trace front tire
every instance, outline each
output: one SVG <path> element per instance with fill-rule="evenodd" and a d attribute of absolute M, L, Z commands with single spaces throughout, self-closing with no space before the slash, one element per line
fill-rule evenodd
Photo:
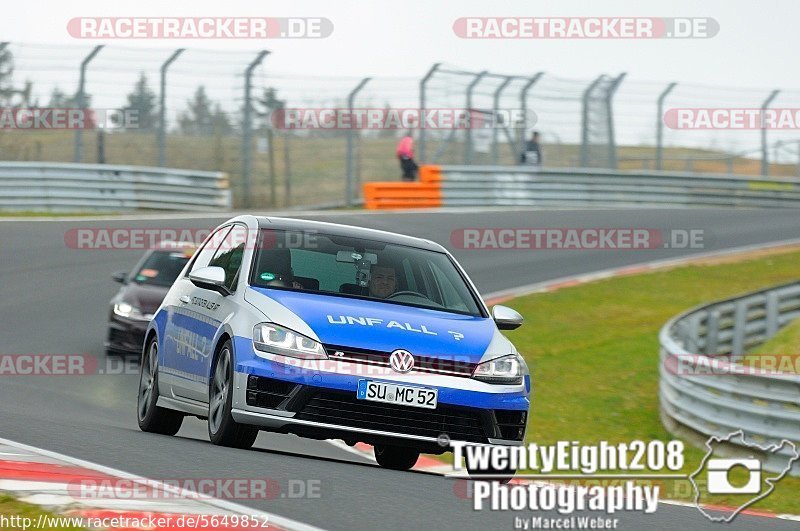
<path fill-rule="evenodd" d="M 156 405 L 159 397 L 158 384 L 158 343 L 156 337 L 153 337 L 144 353 L 140 368 L 140 379 L 137 403 L 137 418 L 139 427 L 142 431 L 167 435 L 175 435 L 179 430 L 182 424 L 184 415 L 179 412 L 161 407 Z"/>
<path fill-rule="evenodd" d="M 239 424 L 232 418 L 233 372 L 232 341 L 228 340 L 223 344 L 212 371 L 213 376 L 209 388 L 208 434 L 211 442 L 216 445 L 244 449 L 252 447 L 258 434 L 258 430 L 252 427 Z"/>
<path fill-rule="evenodd" d="M 386 445 L 375 445 L 374 450 L 375 458 L 379 465 L 388 469 L 404 471 L 411 469 L 416 463 L 420 455 L 420 452 L 411 448 Z"/>

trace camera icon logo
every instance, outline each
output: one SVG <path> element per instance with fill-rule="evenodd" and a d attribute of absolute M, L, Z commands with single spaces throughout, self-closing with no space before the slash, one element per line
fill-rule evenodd
<path fill-rule="evenodd" d="M 761 463 L 758 459 L 750 458 L 733 458 L 731 459 L 709 459 L 707 465 L 708 469 L 707 478 L 707 490 L 709 494 L 756 494 L 760 492 L 761 488 Z M 749 476 L 746 483 L 741 486 L 735 486 L 731 480 L 730 476 L 731 472 L 741 466 L 749 472 Z"/>

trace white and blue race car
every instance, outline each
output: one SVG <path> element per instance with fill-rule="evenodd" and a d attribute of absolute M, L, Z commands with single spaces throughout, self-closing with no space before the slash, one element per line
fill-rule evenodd
<path fill-rule="evenodd" d="M 412 468 L 421 453 L 441 454 L 451 449 L 452 440 L 480 444 L 519 445 L 524 440 L 531 383 L 525 361 L 499 330 L 519 327 L 523 318 L 511 309 L 496 305 L 490 313 L 467 275 L 445 248 L 428 240 L 357 227 L 302 220 L 245 215 L 233 218 L 215 229 L 178 276 L 146 330 L 137 405 L 138 424 L 143 431 L 175 435 L 187 414 L 208 420 L 209 437 L 214 444 L 250 448 L 260 430 L 373 445 L 379 465 L 400 470 Z"/>

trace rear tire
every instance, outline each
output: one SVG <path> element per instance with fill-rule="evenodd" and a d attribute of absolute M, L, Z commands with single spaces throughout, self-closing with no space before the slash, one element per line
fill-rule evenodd
<path fill-rule="evenodd" d="M 375 445 L 374 450 L 375 458 L 379 465 L 388 469 L 405 471 L 411 469 L 416 463 L 420 455 L 420 452 L 412 448 L 384 445 Z"/>
<path fill-rule="evenodd" d="M 233 375 L 232 348 L 231 340 L 227 340 L 222 347 L 212 370 L 212 377 L 209 387 L 208 431 L 211 442 L 216 445 L 244 449 L 252 447 L 258 435 L 258 429 L 237 423 L 232 416 Z"/>
<path fill-rule="evenodd" d="M 156 405 L 159 397 L 158 384 L 158 343 L 156 337 L 153 337 L 144 353 L 140 368 L 140 381 L 137 402 L 137 418 L 139 427 L 142 431 L 167 435 L 175 435 L 179 430 L 182 424 L 184 415 L 179 412 L 161 407 Z"/>

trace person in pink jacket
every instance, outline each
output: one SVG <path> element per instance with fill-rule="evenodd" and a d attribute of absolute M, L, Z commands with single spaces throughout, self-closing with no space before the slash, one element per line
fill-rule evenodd
<path fill-rule="evenodd" d="M 407 181 L 415 181 L 418 167 L 413 158 L 413 138 L 409 132 L 400 141 L 397 146 L 396 154 L 399 160 L 402 173 L 402 180 Z"/>

